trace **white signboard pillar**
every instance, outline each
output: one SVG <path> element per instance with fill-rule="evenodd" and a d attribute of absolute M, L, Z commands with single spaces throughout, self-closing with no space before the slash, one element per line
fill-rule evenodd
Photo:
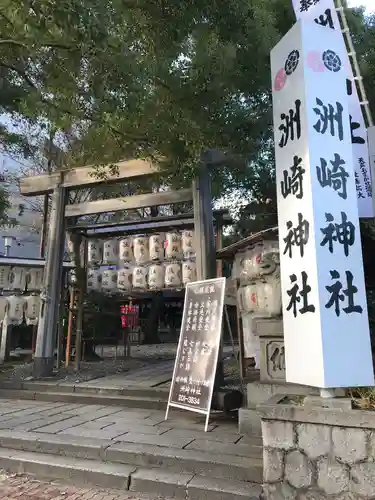
<path fill-rule="evenodd" d="M 335 7 L 334 0 L 293 0 L 293 5 L 297 20 L 308 20 L 324 27 L 329 30 L 336 30 L 339 34 L 339 38 L 342 45 L 342 56 L 341 60 L 344 65 L 347 79 L 347 93 L 349 101 L 349 115 L 351 134 L 352 150 L 355 172 L 355 177 L 359 212 L 359 216 L 365 218 L 374 217 L 374 203 L 372 191 L 372 171 L 369 164 L 368 147 L 365 122 L 363 116 L 352 68 L 347 51 L 338 16 Z"/>
<path fill-rule="evenodd" d="M 372 172 L 375 172 L 375 126 L 371 126 L 373 127 L 369 127 L 367 131 L 368 137 L 369 153 L 369 157 L 370 165 Z"/>
<path fill-rule="evenodd" d="M 299 21 L 271 52 L 279 232 L 286 367 L 286 378 L 288 382 L 324 388 L 366 386 L 373 385 L 374 379 L 360 236 L 356 187 L 353 163 L 345 67 L 345 53 L 342 48 L 341 34 L 310 22 Z"/>

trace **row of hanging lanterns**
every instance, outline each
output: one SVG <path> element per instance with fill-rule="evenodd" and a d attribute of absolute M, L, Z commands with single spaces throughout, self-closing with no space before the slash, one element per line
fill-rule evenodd
<path fill-rule="evenodd" d="M 40 291 L 43 283 L 43 268 L 29 268 L 16 266 L 4 265 L 0 267 L 0 290 L 7 290 L 11 291 L 14 290 L 23 291 L 27 288 L 28 291 Z"/>
<path fill-rule="evenodd" d="M 184 259 L 190 259 L 195 256 L 194 235 L 193 231 L 183 230 L 185 231 L 172 231 L 165 233 L 156 233 L 149 235 L 143 235 L 129 236 L 118 239 L 108 239 L 103 242 L 90 240 L 88 244 L 88 266 L 93 267 L 100 265 L 117 265 L 120 263 L 133 263 L 144 265 L 152 262 L 175 261 L 180 261 Z"/>
<path fill-rule="evenodd" d="M 18 295 L 0 296 L 0 322 L 6 321 L 7 325 L 18 325 L 22 324 L 25 318 L 27 325 L 36 325 L 38 322 L 41 303 L 40 295 L 32 294 L 27 296 Z"/>
<path fill-rule="evenodd" d="M 181 263 L 177 261 L 173 262 L 157 262 L 146 265 L 125 265 L 119 269 L 91 269 L 88 271 L 87 284 L 87 291 L 98 291 L 114 293 L 119 292 L 130 292 L 133 290 L 160 290 L 164 288 L 180 288 L 190 282 L 196 281 L 196 264 L 194 260 L 186 260 Z"/>

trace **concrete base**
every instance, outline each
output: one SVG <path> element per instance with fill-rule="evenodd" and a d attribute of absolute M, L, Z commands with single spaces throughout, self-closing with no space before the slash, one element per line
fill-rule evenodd
<path fill-rule="evenodd" d="M 247 436 L 261 436 L 262 433 L 261 428 L 261 420 L 255 408 L 251 409 L 252 408 L 240 408 L 239 413 L 239 433 L 243 434 Z"/>
<path fill-rule="evenodd" d="M 212 402 L 211 408 L 217 410 L 228 412 L 240 408 L 243 403 L 243 396 L 241 392 L 237 390 L 219 390 L 214 392 Z"/>
<path fill-rule="evenodd" d="M 273 396 L 278 395 L 309 396 L 311 401 L 321 406 L 326 402 L 319 397 L 319 389 L 311 387 L 293 384 L 279 382 L 269 382 L 255 381 L 247 384 L 247 408 L 241 408 L 239 411 L 239 433 L 247 435 L 261 435 L 261 419 L 256 409 L 257 405 L 265 402 Z M 341 389 L 335 389 L 336 398 L 342 398 L 345 392 Z M 342 403 L 342 399 L 338 399 L 333 402 L 334 407 L 341 406 L 348 403 Z"/>
<path fill-rule="evenodd" d="M 254 381 L 247 385 L 247 403 L 248 408 L 254 408 L 259 404 L 263 403 L 275 394 L 288 395 L 297 395 L 305 396 L 310 395 L 319 396 L 319 390 L 315 388 L 301 385 L 291 384 L 284 382 L 272 382 Z"/>
<path fill-rule="evenodd" d="M 55 361 L 54 357 L 35 357 L 33 363 L 33 374 L 35 378 L 39 378 L 50 377 L 53 375 L 54 365 L 55 365 Z"/>
<path fill-rule="evenodd" d="M 308 394 L 319 395 L 319 390 L 315 388 L 279 382 L 271 382 L 255 381 L 247 384 L 247 408 L 241 408 L 239 411 L 239 433 L 251 436 L 257 435 L 261 435 L 261 419 L 256 410 L 256 406 L 266 401 L 272 396 L 277 394 L 286 395 L 296 395 L 307 396 Z"/>

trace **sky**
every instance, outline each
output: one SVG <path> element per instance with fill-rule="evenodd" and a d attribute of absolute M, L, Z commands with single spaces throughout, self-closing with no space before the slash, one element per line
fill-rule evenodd
<path fill-rule="evenodd" d="M 369 13 L 371 12 L 375 12 L 375 0 L 348 0 L 348 3 L 350 7 L 356 7 L 363 6 L 365 7 L 367 12 Z"/>

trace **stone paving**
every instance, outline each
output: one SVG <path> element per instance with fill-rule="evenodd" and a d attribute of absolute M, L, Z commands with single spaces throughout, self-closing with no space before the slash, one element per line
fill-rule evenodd
<path fill-rule="evenodd" d="M 92 500 L 166 500 L 165 497 L 156 496 L 148 497 L 126 493 L 122 491 L 94 488 L 81 488 L 56 482 L 50 482 L 40 481 L 26 476 L 10 475 L 2 474 L 0 477 L 0 496 L 1 500 Z"/>
<path fill-rule="evenodd" d="M 237 422 L 224 419 L 221 414 L 212 414 L 208 433 L 204 432 L 204 416 L 189 412 L 180 412 L 171 408 L 169 418 L 165 422 L 165 412 L 153 410 L 131 409 L 118 406 L 88 405 L 20 400 L 11 400 L 1 399 L 0 404 L 0 430 L 7 430 L 48 434 L 77 436 L 160 446 L 164 446 L 183 449 L 187 448 L 199 450 L 207 446 L 214 452 L 222 453 L 224 448 L 229 455 L 231 451 L 240 456 L 246 456 L 247 452 L 251 453 L 251 449 L 245 443 L 247 438 L 237 433 Z M 259 437 L 259 446 L 261 442 Z"/>
<path fill-rule="evenodd" d="M 57 384 L 62 382 L 74 384 L 79 384 L 95 380 L 106 377 L 110 378 L 114 376 L 125 376 L 129 375 L 129 380 L 132 379 L 135 373 L 157 369 L 158 364 L 170 365 L 169 374 L 169 378 L 171 378 L 177 348 L 177 344 L 172 343 L 164 344 L 132 346 L 131 357 L 125 359 L 120 356 L 115 359 L 115 349 L 112 347 L 105 347 L 104 352 L 104 357 L 101 361 L 86 362 L 82 362 L 80 371 L 77 374 L 74 370 L 74 363 L 67 369 L 63 365 L 56 372 L 54 378 Z M 0 383 L 4 381 L 20 382 L 32 379 L 33 367 L 32 361 L 20 364 L 1 367 L 0 376 Z M 225 366 L 227 372 L 227 376 L 232 377 L 233 373 L 238 374 L 238 364 L 233 357 L 234 362 L 227 361 L 233 356 L 233 347 L 225 345 L 224 348 L 224 353 L 227 359 Z M 102 353 L 100 348 L 96 351 L 101 355 Z M 137 382 L 140 378 L 136 378 Z"/>
<path fill-rule="evenodd" d="M 168 420 L 165 420 L 165 411 L 126 408 L 122 406 L 89 405 L 38 401 L 0 399 L 0 466 L 9 471 L 32 474 L 39 478 L 71 478 L 71 484 L 93 484 L 126 490 L 139 494 L 160 495 L 196 500 L 203 498 L 221 500 L 230 498 L 255 500 L 259 498 L 263 470 L 262 459 L 262 438 L 258 436 L 244 436 L 238 433 L 237 419 L 230 419 L 221 413 L 212 412 L 208 427 L 208 432 L 204 432 L 205 416 L 171 408 Z M 87 487 L 87 498 L 81 494 L 81 490 L 74 496 L 58 496 L 58 500 L 100 500 L 108 498 Z M 39 491 L 31 496 L 8 497 L 26 500 L 55 500 Z"/>
<path fill-rule="evenodd" d="M 104 358 L 100 360 L 91 362 L 82 362 L 79 373 L 74 372 L 74 361 L 68 369 L 62 366 L 55 373 L 54 379 L 61 382 L 62 381 L 74 383 L 79 383 L 117 374 L 122 374 L 158 363 L 165 360 L 173 360 L 176 353 L 177 344 L 159 344 L 153 345 L 132 346 L 131 358 L 123 358 L 120 351 L 118 357 L 115 357 L 115 348 L 106 346 L 104 350 Z M 9 381 L 18 382 L 32 378 L 33 369 L 33 365 L 31 361 L 2 368 L 0 375 L 0 381 Z M 97 352 L 100 356 L 102 353 L 99 347 Z"/>

